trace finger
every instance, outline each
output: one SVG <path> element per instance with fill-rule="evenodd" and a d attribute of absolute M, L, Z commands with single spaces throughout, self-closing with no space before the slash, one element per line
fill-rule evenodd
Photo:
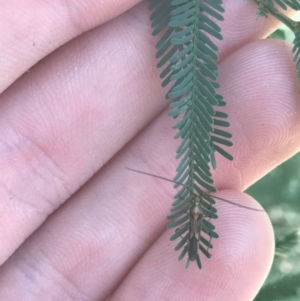
<path fill-rule="evenodd" d="M 221 60 L 223 59 L 236 50 L 253 41 L 267 37 L 281 25 L 275 17 L 271 16 L 267 18 L 261 18 L 257 20 L 258 5 L 253 1 L 243 0 L 239 1 L 225 0 L 224 5 L 225 12 L 224 17 L 225 20 L 219 23 L 222 29 L 223 41 L 216 41 L 219 48 L 219 52 L 221 56 Z M 293 17 L 298 13 L 290 9 L 286 13 L 287 16 Z"/>
<path fill-rule="evenodd" d="M 73 1 L 69 2 L 63 1 L 41 2 L 35 1 L 27 2 L 11 1 L 3 3 L 0 15 L 2 22 L 2 28 L 6 29 L 0 33 L 0 51 L 1 55 L 0 62 L 0 93 L 2 92 L 24 73 L 44 57 L 68 41 L 90 29 L 104 23 L 113 18 L 121 14 L 141 1 L 139 0 L 132 0 L 122 1 L 114 0 L 112 1 L 92 1 L 88 2 L 78 1 Z M 250 3 L 246 0 L 242 0 L 239 6 L 233 6 L 229 1 L 225 2 L 225 8 L 229 10 L 228 19 L 225 23 L 230 30 L 226 38 L 229 44 L 236 48 L 238 39 L 239 46 L 253 38 L 258 38 L 266 35 L 271 29 L 279 26 L 278 21 L 271 17 L 267 25 L 265 20 L 254 23 L 252 11 L 253 12 L 257 9 L 254 3 Z M 239 22 L 243 29 L 246 28 L 249 32 L 249 22 L 255 24 L 251 35 L 243 34 L 243 39 L 238 38 L 240 28 L 235 25 Z M 240 16 L 239 20 L 232 16 Z M 291 10 L 290 15 L 294 14 Z"/>
<path fill-rule="evenodd" d="M 168 103 L 163 101 L 164 91 L 160 88 L 159 71 L 155 68 L 154 49 L 155 39 L 151 37 L 148 19 L 150 14 L 145 3 L 115 20 L 79 37 L 41 62 L 1 95 L 0 114 L 1 125 L 0 132 L 1 141 L 0 148 L 1 184 L 0 188 L 3 214 L 1 219 L 0 236 L 2 243 L 0 250 L 0 263 L 5 261 L 16 248 L 44 221 L 46 217 L 82 185 L 147 123 L 155 117 Z M 249 5 L 254 17 L 249 20 L 249 29 L 246 34 L 241 31 L 241 40 L 237 39 L 227 47 L 222 45 L 223 52 L 227 53 L 238 45 L 253 37 L 252 24 L 255 20 L 255 7 Z M 234 8 L 242 9 L 233 2 L 231 12 L 239 13 Z M 223 29 L 226 36 L 226 30 L 233 30 L 228 27 Z M 236 19 L 237 24 L 245 20 Z M 265 32 L 267 28 L 262 26 L 261 30 Z"/>
<path fill-rule="evenodd" d="M 60 46 L 82 33 L 111 19 L 121 14 L 139 2 L 141 0 L 131 0 L 123 1 L 114 0 L 110 1 L 91 1 L 87 3 L 86 1 L 74 1 L 68 2 L 60 1 L 44 2 L 34 1 L 21 3 L 15 1 L 3 2 L 0 14 L 3 29 L 0 35 L 0 54 L 1 52 L 0 69 L 1 78 L 0 85 L 0 93 L 4 91 L 10 85 L 25 72 L 44 57 Z M 233 9 L 239 9 L 241 14 L 247 11 L 247 18 L 254 15 L 248 13 L 245 6 L 246 2 L 243 5 Z M 231 11 L 234 5 L 226 5 Z M 233 17 L 237 12 L 228 14 Z M 254 2 L 251 9 L 256 9 Z M 261 32 L 261 29 L 253 32 L 254 33 Z"/>
<path fill-rule="evenodd" d="M 25 296 L 29 301 L 38 300 L 46 288 L 50 299 L 59 296 L 63 299 L 67 293 L 81 298 L 87 295 L 92 300 L 98 298 L 106 299 L 135 263 L 160 235 L 166 226 L 166 218 L 174 193 L 170 183 L 128 171 L 123 167 L 128 166 L 143 170 L 147 169 L 155 174 L 173 175 L 176 163 L 172 154 L 175 153 L 176 144 L 172 138 L 171 126 L 174 122 L 164 113 L 129 144 L 65 205 L 58 211 L 30 238 L 23 245 L 3 267 L 0 273 L 0 296 L 10 301 L 12 291 L 19 296 Z M 276 149 L 284 147 L 292 152 L 296 142 L 299 109 L 294 112 L 295 117 L 289 114 L 289 110 L 297 100 L 298 93 L 290 94 L 291 85 L 296 85 L 297 80 L 293 70 L 286 63 L 292 59 L 290 52 L 283 53 L 283 44 L 270 41 L 261 41 L 243 48 L 241 54 L 245 59 L 245 68 L 239 84 L 246 85 L 252 77 L 252 70 L 249 62 L 257 62 L 257 69 L 267 68 L 271 75 L 275 70 L 281 70 L 282 74 L 281 85 L 276 84 L 278 79 L 273 76 L 267 78 L 267 82 L 263 82 L 259 77 L 255 76 L 252 83 L 257 92 L 262 87 L 271 85 L 275 91 L 269 96 L 270 90 L 266 89 L 265 101 L 272 101 L 273 93 L 285 96 L 284 100 L 286 104 L 280 113 L 291 117 L 287 120 L 288 128 L 282 121 L 278 130 L 287 131 L 287 140 L 283 146 L 281 139 L 252 154 L 257 164 L 262 164 L 266 158 L 277 165 L 283 158 Z M 248 125 L 252 111 L 250 101 L 244 101 L 245 94 L 239 96 L 232 94 L 232 98 L 227 99 L 232 105 L 233 111 L 228 113 L 234 113 L 234 104 L 244 103 L 239 112 L 245 117 L 239 122 Z M 246 175 L 251 172 L 248 165 L 243 164 L 244 158 L 238 155 L 234 164 L 242 169 L 236 172 L 233 168 L 229 171 L 239 175 Z M 272 106 L 269 111 L 264 107 L 264 114 L 258 117 L 263 124 L 273 123 L 274 113 Z M 229 69 L 227 75 L 224 69 L 221 81 L 224 90 L 231 88 L 237 83 L 237 78 L 222 82 L 233 71 Z M 269 56 L 261 61 L 258 54 L 266 50 L 265 45 L 272 45 L 274 56 Z M 263 131 L 257 132 L 257 127 L 252 127 L 257 139 L 265 140 Z M 264 106 L 258 95 L 252 97 L 251 102 Z M 251 124 L 244 128 L 244 135 L 250 135 L 252 130 Z M 235 208 L 238 212 L 246 210 L 226 203 L 226 208 Z M 248 151 L 248 145 L 235 140 L 236 145 L 241 145 Z M 232 58 L 225 59 L 221 67 L 229 60 L 234 60 L 234 53 Z M 33 277 L 45 273 L 47 280 L 43 277 Z M 233 127 L 234 133 L 240 130 L 239 127 Z M 221 170 L 227 166 L 223 163 L 219 166 Z M 261 214 L 251 210 L 248 214 Z M 269 237 L 267 232 L 261 236 Z M 266 254 L 266 263 L 270 259 Z M 99 279 L 105 279 L 101 285 Z M 235 135 L 237 139 L 244 136 Z M 231 114 L 234 122 L 235 114 Z M 240 201 L 232 197 L 232 201 Z M 262 271 L 267 271 L 265 265 Z M 10 287 L 9 292 L 5 287 Z M 276 50 L 282 54 L 279 56 Z"/>
<path fill-rule="evenodd" d="M 1 129 L 0 134 L 0 160 L 1 172 L 0 187 L 2 212 L 0 232 L 1 243 L 0 252 L 0 263 L 4 262 L 23 241 L 31 233 L 59 206 L 82 185 L 123 145 L 138 131 L 142 128 L 143 124 L 163 108 L 164 103 L 151 101 L 160 88 L 158 72 L 144 70 L 150 65 L 154 65 L 151 38 L 148 25 L 141 22 L 136 18 L 132 18 L 132 12 L 123 16 L 88 33 L 71 42 L 35 67 L 1 95 L 0 110 Z M 135 118 L 134 131 L 131 121 Z M 107 57 L 116 65 L 111 65 Z M 146 114 L 142 115 L 144 109 Z"/>
<path fill-rule="evenodd" d="M 196 263 L 192 262 L 190 269 L 185 269 L 186 258 L 178 263 L 178 257 L 182 249 L 178 253 L 172 250 L 178 242 L 168 242 L 171 231 L 165 231 L 141 259 L 111 297 L 110 301 L 123 300 L 189 300 L 226 301 L 237 300 L 252 301 L 258 292 L 268 274 L 272 263 L 274 252 L 274 237 L 271 223 L 266 213 L 259 213 L 225 204 L 218 204 L 218 211 L 219 219 L 213 222 L 220 237 L 216 240 L 212 240 L 213 248 L 210 252 L 213 258 L 207 259 L 201 252 L 200 256 L 204 269 L 199 270 Z M 227 199 L 234 200 L 247 206 L 258 207 L 255 201 L 247 195 L 234 191 L 223 191 L 221 195 Z"/>
<path fill-rule="evenodd" d="M 299 151 L 299 119 L 300 101 L 298 78 L 291 52 L 291 45 L 279 40 L 265 40 L 249 44 L 246 48 L 242 48 L 227 59 L 222 66 L 220 77 L 224 88 L 221 92 L 228 101 L 229 120 L 231 124 L 229 130 L 233 135 L 233 147 L 227 150 L 235 157 L 232 163 L 219 155 L 217 159 L 219 166 L 215 174 L 215 185 L 220 188 L 230 188 L 243 191 L 278 165 L 291 157 Z M 235 80 L 234 85 L 229 86 L 233 79 Z M 249 55 L 249 59 L 245 60 L 245 55 Z M 281 83 L 285 86 L 277 88 Z"/>
<path fill-rule="evenodd" d="M 18 1 L 1 1 L 1 7 L 0 18 L 3 29 L 0 34 L 0 51 L 1 55 L 0 60 L 0 94 L 21 75 L 40 60 L 60 46 L 78 35 L 119 15 L 133 6 L 137 4 L 141 0 L 131 0 L 121 1 L 117 0 L 99 1 Z"/>

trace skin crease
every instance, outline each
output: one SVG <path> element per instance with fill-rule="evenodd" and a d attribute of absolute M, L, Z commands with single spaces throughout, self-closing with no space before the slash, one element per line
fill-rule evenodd
<path fill-rule="evenodd" d="M 274 251 L 273 231 L 267 215 L 221 202 L 217 203 L 219 219 L 214 223 L 221 238 L 213 241 L 213 259 L 207 260 L 201 256 L 204 267 L 200 272 L 195 265 L 185 271 L 185 262 L 177 262 L 178 252 L 172 251 L 176 243 L 168 241 L 172 231 L 166 229 L 166 216 L 169 212 L 174 192 L 172 184 L 125 170 L 126 166 L 172 178 L 175 172 L 176 163 L 174 156 L 178 141 L 174 141 L 172 127 L 175 121 L 166 116 L 165 90 L 160 87 L 159 72 L 155 66 L 155 38 L 151 37 L 147 2 L 128 10 L 140 1 L 25 1 L 3 1 L 0 19 L 5 30 L 0 33 L 0 85 L 2 93 L 0 100 L 0 217 L 0 262 L 0 300 L 14 301 L 55 300 L 144 300 L 253 300 L 269 271 Z M 259 203 L 241 192 L 272 169 L 299 151 L 299 88 L 289 45 L 283 42 L 259 40 L 277 27 L 278 23 L 272 19 L 256 21 L 256 5 L 248 0 L 228 0 L 224 2 L 226 11 L 223 29 L 224 40 L 220 45 L 220 75 L 221 91 L 229 105 L 224 109 L 229 113 L 234 146 L 230 149 L 236 161 L 230 162 L 218 157 L 218 169 L 213 176 L 220 191 L 219 196 L 245 205 L 259 208 Z"/>

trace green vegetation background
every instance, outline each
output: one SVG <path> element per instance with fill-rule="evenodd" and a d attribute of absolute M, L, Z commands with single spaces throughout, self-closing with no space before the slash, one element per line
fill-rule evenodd
<path fill-rule="evenodd" d="M 299 241 L 300 221 L 300 152 L 295 156 L 279 166 L 255 184 L 245 191 L 259 201 L 268 212 L 274 228 L 277 245 L 275 258 L 272 269 L 264 286 L 254 301 L 300 301 L 300 245 Z M 269 37 L 292 41 L 294 37 L 292 32 L 287 28 L 283 26 Z"/>

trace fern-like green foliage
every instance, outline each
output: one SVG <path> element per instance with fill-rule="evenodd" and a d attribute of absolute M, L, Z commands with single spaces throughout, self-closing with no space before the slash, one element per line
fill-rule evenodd
<path fill-rule="evenodd" d="M 290 274 L 276 279 L 272 281 L 267 281 L 256 297 L 254 301 L 276 300 L 280 301 L 289 300 L 293 297 L 298 298 L 295 300 L 299 300 L 300 286 L 300 274 Z M 298 231 L 293 231 L 280 238 L 276 238 L 276 244 L 275 261 L 277 261 L 281 258 L 283 254 L 288 257 L 299 244 L 300 239 Z"/>
<path fill-rule="evenodd" d="M 258 5 L 258 14 L 257 12 L 258 17 L 268 17 L 270 13 L 286 25 L 293 31 L 295 35 L 293 51 L 294 55 L 294 62 L 295 62 L 299 80 L 300 80 L 300 22 L 294 21 L 288 17 L 277 8 L 279 8 L 286 11 L 289 7 L 297 11 L 300 11 L 300 4 L 299 0 L 254 0 Z M 276 6 L 277 3 L 277 7 Z"/>
<path fill-rule="evenodd" d="M 297 23 L 297 27 L 294 32 L 295 33 L 294 46 L 292 52 L 293 50 L 294 56 L 294 61 L 296 64 L 296 68 L 298 73 L 298 77 L 300 80 L 300 23 Z"/>
<path fill-rule="evenodd" d="M 209 249 L 213 248 L 210 240 L 219 236 L 210 220 L 217 217 L 214 199 L 208 194 L 216 191 L 212 177 L 211 168 L 217 168 L 215 153 L 217 152 L 230 160 L 234 159 L 226 149 L 232 145 L 231 135 L 226 128 L 229 127 L 228 116 L 220 109 L 227 104 L 217 90 L 219 86 L 218 81 L 218 48 L 215 43 L 216 39 L 222 40 L 221 29 L 218 24 L 223 20 L 224 9 L 222 0 L 150 0 L 151 18 L 154 36 L 158 35 L 159 39 L 156 45 L 157 50 L 158 68 L 162 68 L 161 77 L 163 87 L 170 87 L 165 97 L 171 100 L 171 109 L 169 113 L 171 117 L 181 119 L 172 127 L 178 131 L 174 139 L 181 139 L 180 144 L 176 152 L 176 157 L 179 161 L 174 180 L 176 187 L 184 183 L 176 195 L 171 214 L 169 228 L 177 228 L 170 240 L 181 239 L 174 249 L 183 250 L 179 257 L 180 261 L 188 253 L 188 266 L 190 261 L 196 260 L 200 269 L 201 263 L 198 253 L 198 247 L 206 257 L 210 257 Z M 300 79 L 300 25 L 286 16 L 282 11 L 292 8 L 300 11 L 300 4 L 298 0 L 254 0 L 258 5 L 258 17 L 273 15 L 292 29 L 295 35 L 293 52 L 297 70 Z M 196 248 L 194 242 L 197 241 Z"/>
<path fill-rule="evenodd" d="M 300 274 L 292 274 L 284 276 L 276 277 L 277 280 L 267 281 L 259 292 L 254 301 L 276 300 L 281 301 L 285 300 L 290 301 L 292 297 L 297 298 L 294 300 L 299 300 L 300 286 Z M 300 239 L 298 231 L 293 231 L 280 238 L 276 238 L 276 243 L 275 262 L 278 262 L 283 256 L 288 258 L 299 244 Z"/>
<path fill-rule="evenodd" d="M 171 108 L 169 115 L 174 118 L 181 117 L 173 128 L 179 130 L 174 138 L 182 140 L 176 152 L 176 158 L 180 159 L 174 181 L 185 184 L 176 194 L 172 209 L 173 213 L 167 218 L 173 221 L 169 224 L 169 228 L 176 227 L 177 229 L 171 240 L 182 238 L 174 249 L 178 250 L 184 247 L 179 259 L 183 258 L 188 251 L 188 247 L 191 236 L 192 209 L 195 204 L 196 196 L 201 196 L 200 205 L 203 216 L 197 229 L 201 233 L 199 239 L 199 248 L 205 256 L 210 257 L 208 249 L 212 248 L 211 239 L 218 237 L 213 225 L 205 218 L 217 218 L 214 200 L 204 191 L 216 192 L 213 182 L 210 166 L 216 168 L 215 152 L 219 153 L 230 160 L 234 158 L 223 148 L 232 145 L 230 133 L 225 128 L 230 126 L 227 120 L 228 115 L 217 108 L 227 105 L 223 99 L 215 90 L 220 87 L 217 82 L 218 76 L 218 48 L 213 40 L 217 39 L 222 40 L 221 29 L 215 20 L 223 21 L 223 14 L 224 10 L 222 0 L 152 0 L 149 7 L 153 12 L 151 16 L 153 31 L 153 35 L 161 35 L 156 45 L 157 50 L 158 66 L 164 68 L 161 74 L 163 88 L 170 85 L 170 89 L 166 96 L 167 99 L 172 99 Z M 200 259 L 197 255 L 197 262 L 200 269 L 201 267 Z"/>
<path fill-rule="evenodd" d="M 298 232 L 296 230 L 289 233 L 282 238 L 276 238 L 276 254 L 280 254 L 284 252 L 287 252 L 296 247 L 300 242 L 300 238 Z M 300 285 L 300 282 L 299 283 Z"/>
<path fill-rule="evenodd" d="M 258 3 L 258 17 L 263 17 L 261 16 L 267 17 L 271 13 L 272 15 L 272 11 L 276 10 L 276 4 L 281 8 L 284 10 L 287 10 L 288 8 L 289 7 L 295 10 L 300 10 L 300 4 L 298 0 L 256 0 L 254 1 Z"/>

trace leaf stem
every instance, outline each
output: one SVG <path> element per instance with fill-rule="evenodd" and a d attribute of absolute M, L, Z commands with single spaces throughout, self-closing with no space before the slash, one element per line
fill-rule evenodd
<path fill-rule="evenodd" d="M 295 21 L 288 17 L 277 9 L 277 8 L 271 6 L 268 2 L 268 0 L 254 0 L 254 3 L 255 1 L 257 5 L 262 5 L 274 16 L 280 21 L 288 27 L 295 33 L 296 31 L 300 29 L 300 22 Z"/>

